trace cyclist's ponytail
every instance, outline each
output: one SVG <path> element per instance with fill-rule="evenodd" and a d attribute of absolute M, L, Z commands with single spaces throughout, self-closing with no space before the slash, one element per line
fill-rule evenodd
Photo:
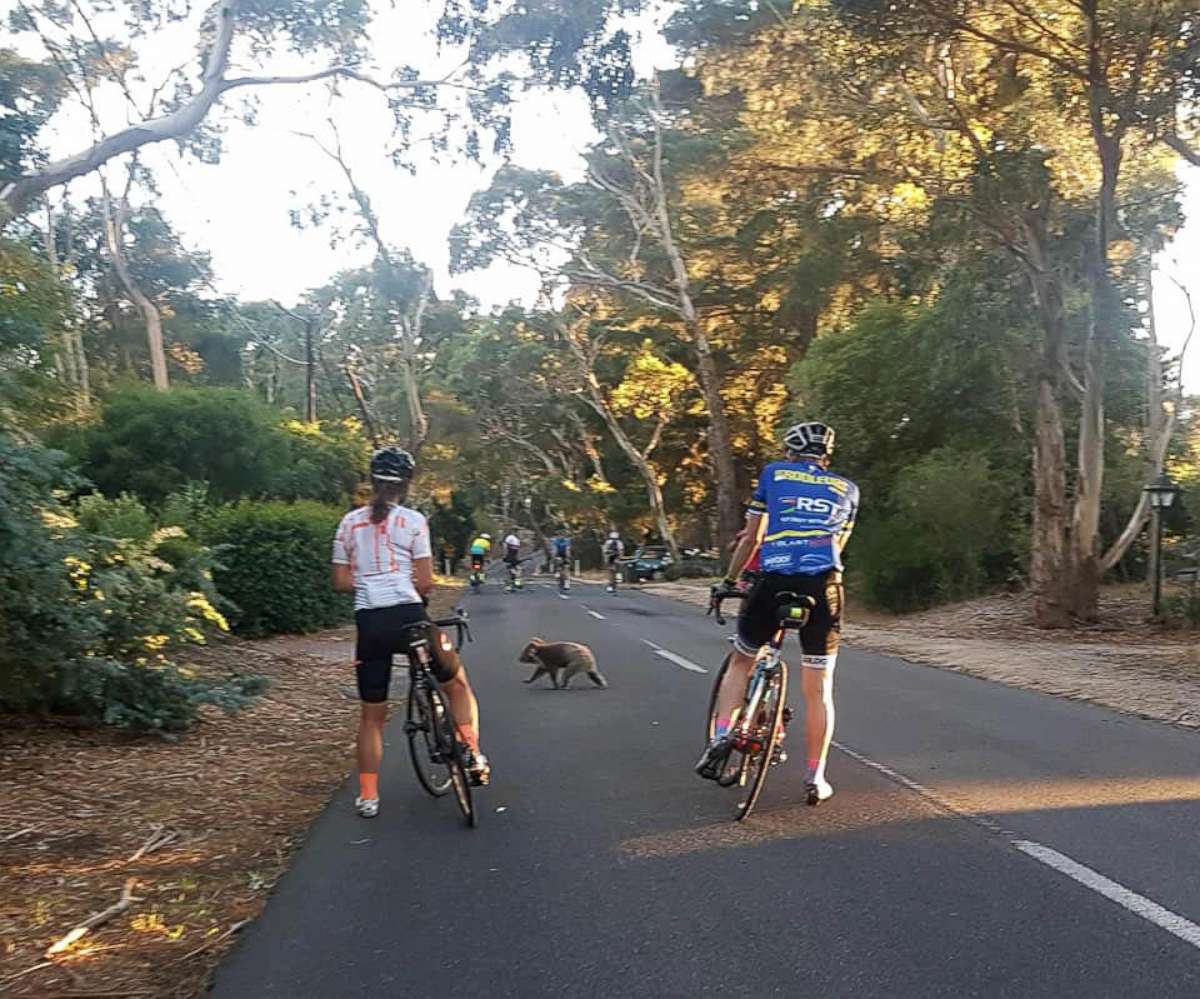
<path fill-rule="evenodd" d="M 391 505 L 404 502 L 407 496 L 409 482 L 401 482 L 385 481 L 378 479 L 372 479 L 373 493 L 371 504 L 371 515 L 370 519 L 373 524 L 380 524 L 386 521 Z"/>

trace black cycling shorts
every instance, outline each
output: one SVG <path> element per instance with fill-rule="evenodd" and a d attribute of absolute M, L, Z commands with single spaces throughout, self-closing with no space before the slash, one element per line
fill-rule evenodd
<path fill-rule="evenodd" d="M 762 573 L 751 588 L 750 596 L 745 600 L 738 621 L 738 640 L 743 649 L 758 649 L 772 638 L 778 627 L 776 615 L 778 605 L 777 594 L 787 591 L 812 597 L 817 601 L 808 622 L 799 635 L 803 654 L 813 656 L 829 656 L 837 652 L 842 624 L 844 593 L 841 574 L 837 570 L 814 576 Z"/>
<path fill-rule="evenodd" d="M 406 626 L 429 619 L 422 603 L 407 603 L 380 608 L 358 610 L 355 615 L 357 628 L 356 656 L 356 671 L 359 696 L 366 703 L 381 703 L 387 700 L 395 653 L 407 654 L 409 633 L 405 631 Z M 433 673 L 437 680 L 443 683 L 453 679 L 462 667 L 452 641 L 440 629 L 432 629 L 434 636 L 430 643 Z"/>
<path fill-rule="evenodd" d="M 472 570 L 477 571 L 481 570 L 483 568 L 484 556 L 479 553 L 472 553 L 470 557 Z"/>

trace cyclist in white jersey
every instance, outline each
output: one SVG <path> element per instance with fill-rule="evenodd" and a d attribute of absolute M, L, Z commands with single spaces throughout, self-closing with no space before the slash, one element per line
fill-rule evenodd
<path fill-rule="evenodd" d="M 357 635 L 355 668 L 362 709 L 357 745 L 360 789 L 355 808 L 362 817 L 375 817 L 379 808 L 378 775 L 383 753 L 383 736 L 393 655 L 407 652 L 406 626 L 428 619 L 423 600 L 433 587 L 433 563 L 428 525 L 423 515 L 402 505 L 415 467 L 412 456 L 397 447 L 385 447 L 375 452 L 370 468 L 374 493 L 371 504 L 350 512 L 341 520 L 333 545 L 333 585 L 336 590 L 354 593 Z M 447 696 L 463 742 L 468 746 L 468 770 L 474 783 L 487 784 L 491 773 L 486 756 L 479 751 L 477 704 L 465 670 L 449 637 L 437 630 L 430 647 L 436 679 Z"/>

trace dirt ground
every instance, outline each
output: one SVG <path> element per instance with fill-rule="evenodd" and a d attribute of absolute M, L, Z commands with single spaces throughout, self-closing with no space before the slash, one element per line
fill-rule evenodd
<path fill-rule="evenodd" d="M 1031 601 L 1027 595 L 997 595 L 903 617 L 875 614 L 851 606 L 843 638 L 852 647 L 892 654 L 910 663 L 945 668 L 991 680 L 1103 705 L 1121 711 L 1200 730 L 1200 633 L 1167 630 L 1145 622 L 1149 596 L 1143 586 L 1106 587 L 1101 594 L 1100 624 L 1061 631 L 1046 631 L 1033 626 Z M 643 589 L 702 607 L 707 605 L 707 581 L 680 582 L 644 584 Z"/>
<path fill-rule="evenodd" d="M 229 640 L 184 657 L 203 671 L 230 667 L 268 677 L 271 686 L 259 703 L 233 717 L 206 711 L 201 721 L 175 742 L 55 721 L 0 717 L 0 995 L 50 997 L 192 997 L 202 994 L 211 971 L 240 928 L 257 916 L 308 826 L 351 769 L 356 710 L 353 672 L 335 643 L 353 631 L 248 642 Z M 90 931 L 48 953 L 70 930 L 112 906 L 119 907 Z M 432 606 L 440 614 L 452 606 L 458 587 L 440 587 Z"/>

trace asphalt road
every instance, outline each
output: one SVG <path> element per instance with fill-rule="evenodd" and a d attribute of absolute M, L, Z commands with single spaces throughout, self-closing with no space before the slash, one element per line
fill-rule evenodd
<path fill-rule="evenodd" d="M 533 997 L 809 995 L 872 997 L 1200 997 L 1200 737 L 1161 724 L 848 649 L 837 666 L 838 744 L 828 770 L 838 794 L 818 809 L 804 807 L 799 761 L 774 770 L 752 819 L 732 823 L 735 794 L 693 777 L 713 667 L 724 653 L 722 631 L 693 608 L 632 591 L 610 596 L 593 586 L 576 586 L 569 601 L 538 585 L 509 596 L 494 588 L 466 598 L 477 640 L 463 652 L 482 705 L 484 747 L 493 761 L 494 783 L 477 796 L 483 812 L 479 829 L 465 829 L 451 800 L 428 799 L 415 784 L 399 727 L 393 727 L 381 782 L 383 811 L 371 822 L 354 816 L 352 786 L 334 798 L 266 908 L 216 974 L 215 995 L 229 999 L 377 996 Z M 611 686 L 600 691 L 579 677 L 569 692 L 526 686 L 516 652 L 534 635 L 590 643 Z"/>

